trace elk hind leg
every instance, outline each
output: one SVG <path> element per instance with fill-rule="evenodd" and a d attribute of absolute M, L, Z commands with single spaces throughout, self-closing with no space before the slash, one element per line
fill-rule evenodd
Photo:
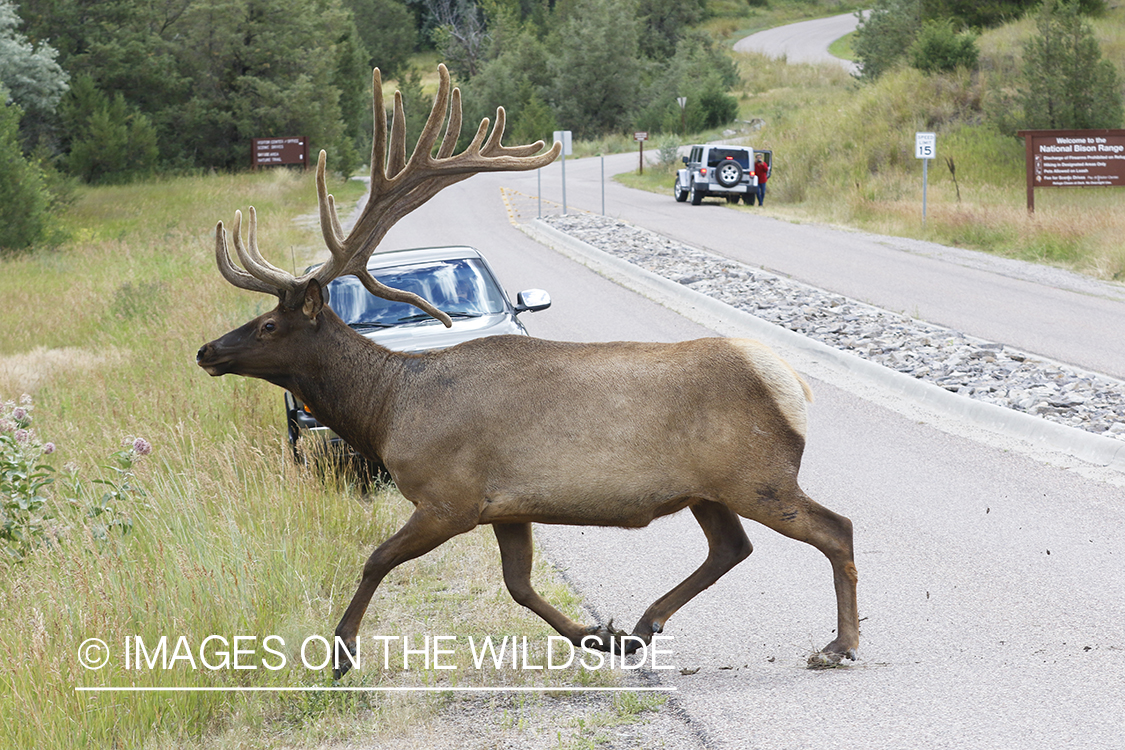
<path fill-rule="evenodd" d="M 771 528 L 788 537 L 808 543 L 823 553 L 831 563 L 837 606 L 837 621 L 836 638 L 819 652 L 808 659 L 811 668 L 833 666 L 845 658 L 853 660 L 857 658 L 859 631 L 856 588 L 858 575 L 854 560 L 852 523 L 847 517 L 837 514 L 813 501 L 795 483 L 786 492 L 770 488 L 758 491 L 757 503 L 751 512 L 742 514 Z"/>
<path fill-rule="evenodd" d="M 633 635 L 647 646 L 653 634 L 662 632 L 665 622 L 679 609 L 702 591 L 714 584 L 719 578 L 751 554 L 753 548 L 744 531 L 739 516 L 722 504 L 707 500 L 701 500 L 690 506 L 708 541 L 709 549 L 707 559 L 691 575 L 651 605 L 634 627 Z M 634 650 L 640 645 L 630 640 L 628 650 Z"/>

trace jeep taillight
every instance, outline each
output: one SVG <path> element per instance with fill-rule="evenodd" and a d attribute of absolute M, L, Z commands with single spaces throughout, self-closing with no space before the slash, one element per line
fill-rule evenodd
<path fill-rule="evenodd" d="M 707 167 L 701 167 L 699 171 L 700 175 L 705 177 L 707 174 Z"/>

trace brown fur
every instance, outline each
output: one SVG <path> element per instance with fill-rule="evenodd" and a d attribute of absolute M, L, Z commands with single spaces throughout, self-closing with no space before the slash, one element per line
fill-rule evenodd
<path fill-rule="evenodd" d="M 637 527 L 690 506 L 707 535 L 711 553 L 699 570 L 648 610 L 632 631 L 646 643 L 676 610 L 751 552 L 737 516 L 748 518 L 821 549 L 833 564 L 838 600 L 839 637 L 815 658 L 834 662 L 858 648 L 851 522 L 812 502 L 796 483 L 805 439 L 807 384 L 767 347 L 753 341 L 706 339 L 669 344 L 618 342 L 595 344 L 559 343 L 518 336 L 493 337 L 426 354 L 391 353 L 353 332 L 320 301 L 319 285 L 312 284 L 307 302 L 292 312 L 279 308 L 201 348 L 197 362 L 214 376 L 229 373 L 266 379 L 293 392 L 356 450 L 385 464 L 403 495 L 417 506 L 407 525 L 371 555 L 358 591 L 336 631 L 350 645 L 376 586 L 391 568 L 479 525 L 493 524 L 500 544 L 506 581 L 516 600 L 534 610 L 570 640 L 608 646 L 608 630 L 575 624 L 540 598 L 530 587 L 530 522 Z"/>

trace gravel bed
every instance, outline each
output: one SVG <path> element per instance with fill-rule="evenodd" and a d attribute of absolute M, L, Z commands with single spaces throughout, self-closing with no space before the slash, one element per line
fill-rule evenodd
<path fill-rule="evenodd" d="M 544 217 L 545 223 L 599 249 L 770 322 L 968 397 L 1010 408 L 1104 436 L 1125 440 L 1125 381 L 1048 361 L 999 343 L 990 342 L 846 298 L 716 255 L 702 251 L 617 220 L 592 213 Z"/>

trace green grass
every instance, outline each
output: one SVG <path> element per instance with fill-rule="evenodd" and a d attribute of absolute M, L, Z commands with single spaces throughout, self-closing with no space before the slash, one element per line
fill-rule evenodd
<path fill-rule="evenodd" d="M 56 484 L 52 529 L 64 542 L 37 550 L 25 563 L 0 568 L 0 747 L 293 747 L 403 732 L 406 725 L 438 726 L 450 700 L 441 694 L 407 696 L 229 693 L 77 693 L 76 686 L 202 687 L 324 685 L 328 677 L 300 665 L 298 646 L 309 635 L 330 638 L 370 551 L 404 521 L 412 507 L 391 489 L 364 496 L 346 473 L 323 478 L 297 468 L 286 455 L 280 390 L 261 381 L 234 377 L 210 378 L 194 364 L 195 349 L 271 305 L 267 296 L 238 290 L 220 278 L 214 263 L 214 223 L 253 203 L 258 210 L 260 246 L 281 267 L 302 266 L 322 244 L 315 231 L 292 219 L 316 210 L 312 174 L 279 171 L 160 180 L 131 186 L 85 189 L 62 221 L 72 240 L 57 249 L 2 261 L 0 292 L 8 302 L 0 313 L 0 401 L 32 394 L 37 435 L 59 446 L 49 459 L 57 467 L 72 463 L 86 480 L 115 476 L 103 467 L 125 436 L 144 436 L 155 448 L 135 469 L 143 493 L 127 497 L 118 511 L 132 519 L 132 531 L 101 542 L 89 536 L 83 515 L 89 492 L 74 507 Z M 526 636 L 538 645 L 553 631 L 510 599 L 503 585 L 495 542 L 487 528 L 463 536 L 388 575 L 364 623 L 363 634 Z M 151 647 L 162 635 L 198 648 L 209 635 L 282 636 L 288 664 L 280 671 L 191 668 L 186 660 L 168 670 L 126 669 L 122 662 L 125 639 L 139 636 Z M 366 668 L 347 676 L 350 685 L 485 684 L 603 684 L 614 675 L 563 670 L 547 674 L 508 669 L 475 671 L 462 648 L 456 672 Z M 583 617 L 575 596 L 541 565 L 534 575 L 544 594 L 575 617 Z M 86 671 L 77 660 L 79 645 L 91 637 L 110 643 L 115 659 L 100 671 Z M 351 183 L 331 186 L 345 206 L 359 188 Z"/>
<path fill-rule="evenodd" d="M 846 60 L 854 60 L 856 59 L 853 47 L 853 42 L 855 35 L 854 31 L 834 41 L 829 47 L 829 53 L 839 58 Z"/>

